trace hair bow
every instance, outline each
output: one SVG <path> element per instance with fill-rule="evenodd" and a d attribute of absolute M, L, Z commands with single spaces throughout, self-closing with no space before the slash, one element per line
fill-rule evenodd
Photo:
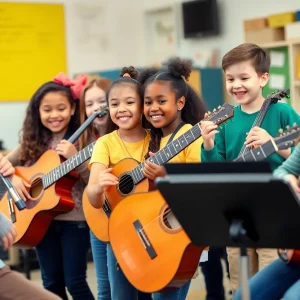
<path fill-rule="evenodd" d="M 74 80 L 72 80 L 65 75 L 64 73 L 60 72 L 53 80 L 54 82 L 70 88 L 72 95 L 74 99 L 80 99 L 81 94 L 82 90 L 86 84 L 87 82 L 87 76 L 83 75 L 81 75 L 77 76 Z"/>

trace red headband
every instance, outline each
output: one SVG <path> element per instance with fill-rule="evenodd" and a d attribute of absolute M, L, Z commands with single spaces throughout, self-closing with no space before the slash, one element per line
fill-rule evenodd
<path fill-rule="evenodd" d="M 70 88 L 72 95 L 74 99 L 80 99 L 81 94 L 82 90 L 86 84 L 87 82 L 87 78 L 85 75 L 81 75 L 77 76 L 74 80 L 70 80 L 64 73 L 60 72 L 53 80 L 54 82 Z"/>

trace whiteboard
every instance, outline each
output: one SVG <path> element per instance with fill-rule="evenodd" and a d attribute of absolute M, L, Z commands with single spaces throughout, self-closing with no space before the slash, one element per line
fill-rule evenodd
<path fill-rule="evenodd" d="M 66 62 L 66 51 L 65 32 L 64 9 L 63 4 L 16 3 L 0 3 L 0 81 L 1 85 L 0 92 L 0 101 L 28 101 L 40 85 L 48 81 L 52 80 L 55 75 L 60 72 L 66 72 L 67 67 Z"/>

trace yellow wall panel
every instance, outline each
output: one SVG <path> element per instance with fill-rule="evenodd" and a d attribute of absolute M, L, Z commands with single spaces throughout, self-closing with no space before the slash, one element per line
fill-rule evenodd
<path fill-rule="evenodd" d="M 17 3 L 0 3 L 0 101 L 25 101 L 29 100 L 38 87 L 45 82 L 52 80 L 55 75 L 60 72 L 66 72 L 67 68 L 66 59 L 65 25 L 64 16 L 64 6 L 60 4 Z"/>

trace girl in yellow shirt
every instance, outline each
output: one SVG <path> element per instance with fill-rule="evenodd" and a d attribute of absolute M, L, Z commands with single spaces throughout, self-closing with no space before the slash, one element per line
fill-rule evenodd
<path fill-rule="evenodd" d="M 175 139 L 183 134 L 204 117 L 205 107 L 200 98 L 192 88 L 186 82 L 191 74 L 191 67 L 190 62 L 175 58 L 168 61 L 168 70 L 165 72 L 159 72 L 156 70 L 145 70 L 140 74 L 139 81 L 143 84 L 144 96 L 144 114 L 146 118 L 151 124 L 151 140 L 148 151 L 148 156 L 152 156 L 156 152 L 167 144 L 173 132 L 178 132 L 172 137 Z M 199 150 L 202 142 L 202 138 L 196 140 L 173 158 L 170 162 L 188 163 L 189 162 L 200 162 Z M 182 300 L 186 298 L 190 284 L 190 281 L 178 289 L 175 289 L 168 292 L 158 292 L 153 294 L 153 300 L 159 300 L 177 299 Z M 153 180 L 157 177 L 166 175 L 164 167 L 155 164 L 147 160 L 144 169 L 144 175 Z"/>
<path fill-rule="evenodd" d="M 123 68 L 119 79 L 113 82 L 107 93 L 107 97 L 110 114 L 108 122 L 108 133 L 97 140 L 90 162 L 91 171 L 87 191 L 90 203 L 96 208 L 100 208 L 104 203 L 104 194 L 107 188 L 118 183 L 118 178 L 111 173 L 113 167 L 121 160 L 125 158 L 132 158 L 140 162 L 144 160 L 148 148 L 150 137 L 149 132 L 143 128 L 143 103 L 141 95 L 141 84 L 136 80 L 138 72 L 132 67 L 127 68 Z M 108 274 L 111 291 L 111 299 L 118 300 L 137 299 L 138 295 L 138 291 L 130 284 L 118 266 L 110 244 L 108 244 L 107 251 Z"/>

